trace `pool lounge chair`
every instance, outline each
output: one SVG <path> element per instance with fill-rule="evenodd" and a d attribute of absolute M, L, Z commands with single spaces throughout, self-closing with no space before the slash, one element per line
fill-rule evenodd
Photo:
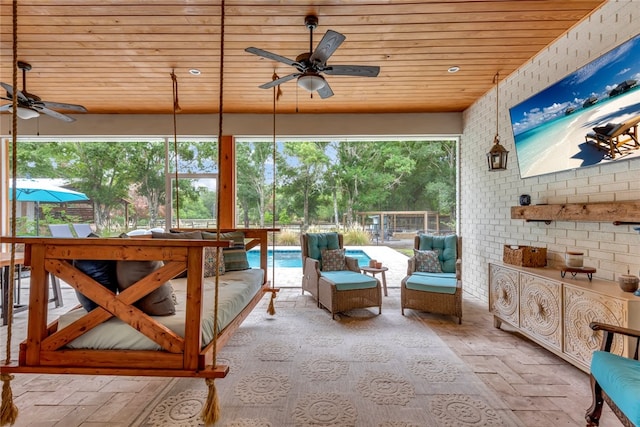
<path fill-rule="evenodd" d="M 640 148 L 640 144 L 638 140 L 638 125 L 640 122 L 640 114 L 621 123 L 608 123 L 604 126 L 594 127 L 592 132 L 586 133 L 585 138 L 586 142 L 595 144 L 597 148 L 608 152 L 610 158 L 614 159 L 617 153 L 622 155 L 622 150 L 632 150 Z"/>

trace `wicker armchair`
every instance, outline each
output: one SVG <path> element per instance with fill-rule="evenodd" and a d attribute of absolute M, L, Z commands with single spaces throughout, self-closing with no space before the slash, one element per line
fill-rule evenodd
<path fill-rule="evenodd" d="M 461 250 L 462 246 L 460 237 L 454 235 L 448 236 L 437 236 L 421 235 L 414 238 L 414 249 L 423 251 L 428 250 L 435 250 L 439 256 L 442 273 L 432 273 L 419 271 L 415 255 L 408 260 L 407 276 L 401 280 L 401 308 L 403 316 L 405 308 L 435 313 L 456 316 L 460 325 L 462 314 Z"/>
<path fill-rule="evenodd" d="M 355 258 L 344 256 L 344 270 L 323 271 L 322 250 L 328 250 L 343 249 L 343 235 L 338 233 L 302 233 L 301 238 L 301 249 L 303 265 L 302 294 L 306 291 L 312 294 L 317 301 L 319 307 L 326 307 L 332 314 L 332 318 L 335 318 L 335 313 L 346 311 L 351 309 L 377 306 L 381 314 L 382 296 L 381 285 L 378 279 L 362 274 Z"/>

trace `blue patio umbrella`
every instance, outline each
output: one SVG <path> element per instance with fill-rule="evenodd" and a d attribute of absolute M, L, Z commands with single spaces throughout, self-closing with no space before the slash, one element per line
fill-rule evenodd
<path fill-rule="evenodd" d="M 83 193 L 71 190 L 51 184 L 50 180 L 24 179 L 16 179 L 16 201 L 25 202 L 36 202 L 36 234 L 38 234 L 39 228 L 39 203 L 61 203 L 79 201 L 86 201 L 90 199 Z M 10 180 L 9 199 L 12 200 L 13 196 L 12 180 Z"/>
<path fill-rule="evenodd" d="M 68 202 L 90 200 L 84 193 L 71 190 L 58 186 L 52 184 L 44 180 L 26 179 L 16 179 L 16 200 L 24 202 L 53 203 L 61 203 Z M 9 196 L 10 201 L 13 197 L 13 189 L 10 187 Z M 12 185 L 12 181 L 10 181 L 10 186 Z"/>

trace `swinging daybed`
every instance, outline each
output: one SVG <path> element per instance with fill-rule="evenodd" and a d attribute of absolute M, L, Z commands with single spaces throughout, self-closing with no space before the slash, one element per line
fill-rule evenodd
<path fill-rule="evenodd" d="M 0 373 L 81 374 L 223 378 L 229 369 L 225 366 L 214 364 L 214 355 L 224 345 L 262 298 L 264 292 L 272 292 L 270 282 L 266 279 L 267 229 L 242 229 L 249 241 L 246 248 L 260 246 L 262 282 L 259 288 L 253 290 L 249 302 L 240 309 L 226 325 L 221 325 L 211 341 L 205 342 L 206 314 L 216 301 L 203 299 L 204 290 L 203 253 L 206 246 L 229 247 L 229 241 L 131 238 L 127 239 L 111 238 L 65 239 L 59 238 L 6 238 L 7 243 L 25 244 L 25 264 L 31 267 L 27 337 L 20 345 L 18 362 L 0 366 Z M 98 260 L 152 261 L 161 260 L 164 266 L 154 271 L 122 292 L 115 294 L 75 267 L 71 260 Z M 138 300 L 186 270 L 188 272 L 184 302 L 184 337 L 163 325 L 160 319 L 147 315 L 133 304 Z M 87 348 L 70 348 L 68 344 L 115 316 L 153 341 L 162 350 L 143 350 Z M 59 327 L 57 319 L 48 325 L 48 282 L 50 274 L 62 280 L 98 304 L 98 308 L 85 314 L 63 328 Z"/>

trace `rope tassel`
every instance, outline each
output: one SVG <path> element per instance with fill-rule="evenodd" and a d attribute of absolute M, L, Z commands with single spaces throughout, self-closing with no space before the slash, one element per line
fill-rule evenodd
<path fill-rule="evenodd" d="M 208 394 L 207 399 L 202 410 L 201 417 L 206 426 L 211 425 L 216 423 L 219 419 L 221 414 L 220 408 L 219 401 L 216 388 L 214 379 L 210 378 L 205 379 L 208 389 Z"/>
<path fill-rule="evenodd" d="M 19 412 L 13 401 L 13 396 L 10 383 L 14 376 L 6 374 L 2 374 L 1 377 L 3 383 L 2 388 L 2 401 L 0 409 L 0 426 L 13 425 L 17 419 Z"/>
<path fill-rule="evenodd" d="M 274 315 L 276 314 L 275 306 L 274 305 L 274 301 L 276 297 L 276 291 L 274 290 L 271 291 L 271 296 L 269 304 L 267 311 L 268 314 L 273 316 Z"/>

